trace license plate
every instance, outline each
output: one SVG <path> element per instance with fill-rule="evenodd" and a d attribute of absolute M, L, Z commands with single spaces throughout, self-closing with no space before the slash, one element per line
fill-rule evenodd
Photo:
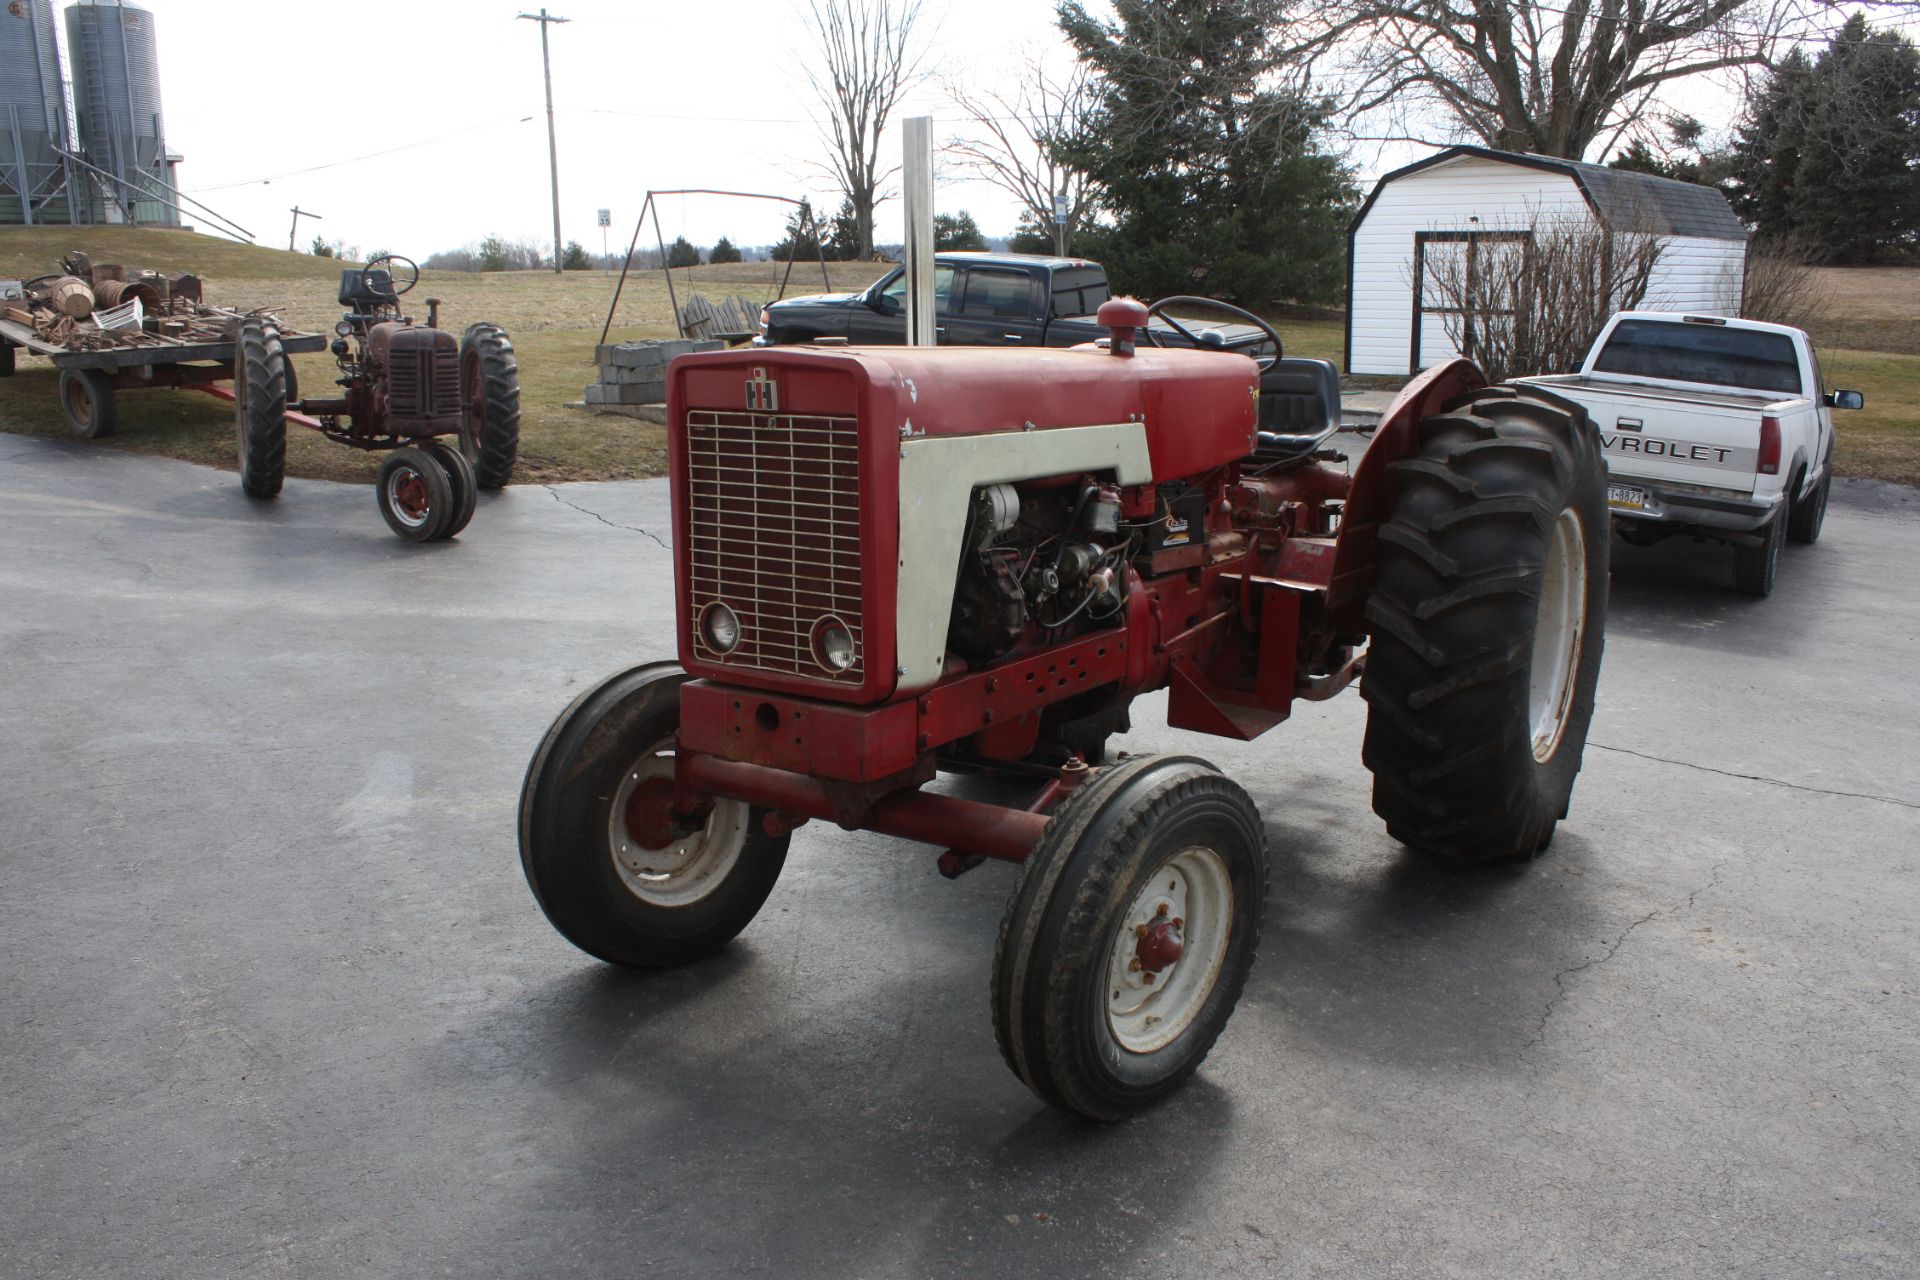
<path fill-rule="evenodd" d="M 1608 485 L 1608 502 L 1610 507 L 1638 511 L 1647 509 L 1647 495 L 1645 491 L 1630 486 L 1618 485 Z"/>

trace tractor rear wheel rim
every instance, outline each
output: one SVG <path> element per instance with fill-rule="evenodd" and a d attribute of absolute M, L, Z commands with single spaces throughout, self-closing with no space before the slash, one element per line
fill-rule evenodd
<path fill-rule="evenodd" d="M 1122 1049 L 1135 1054 L 1153 1053 L 1172 1043 L 1198 1019 L 1224 968 L 1233 919 L 1234 891 L 1226 860 L 1211 847 L 1191 846 L 1179 850 L 1158 867 L 1126 909 L 1109 954 L 1106 1016 L 1109 1030 Z"/>
<path fill-rule="evenodd" d="M 663 783 L 671 787 L 675 776 L 674 739 L 666 738 L 652 745 L 623 772 L 608 815 L 609 853 L 621 881 L 634 896 L 649 905 L 668 908 L 689 906 L 706 897 L 727 879 L 738 861 L 750 834 L 751 809 L 742 801 L 716 797 L 702 823 L 687 834 L 676 836 L 654 830 L 654 823 L 640 816 L 652 808 L 651 799 Z M 668 837 L 665 844 L 649 844 L 664 834 Z"/>
<path fill-rule="evenodd" d="M 396 467 L 387 480 L 387 498 L 398 519 L 409 528 L 419 528 L 429 518 L 431 505 L 430 492 L 423 476 L 411 466 Z"/>
<path fill-rule="evenodd" d="M 1533 756 L 1540 764 L 1551 760 L 1559 748 L 1572 707 L 1582 649 L 1587 597 L 1587 585 L 1584 529 L 1577 513 L 1570 508 L 1562 510 L 1549 536 L 1538 599 L 1529 680 L 1529 720 Z"/>

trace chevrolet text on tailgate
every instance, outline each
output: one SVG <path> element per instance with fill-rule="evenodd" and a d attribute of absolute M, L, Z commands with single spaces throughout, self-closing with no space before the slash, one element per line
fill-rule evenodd
<path fill-rule="evenodd" d="M 1758 597 L 1771 593 L 1785 540 L 1812 544 L 1819 535 L 1828 498 L 1834 439 L 1830 409 L 1862 407 L 1863 397 L 1855 391 L 1824 392 L 1811 340 L 1804 331 L 1786 326 L 1729 318 L 1631 311 L 1612 316 L 1576 374 L 1527 378 L 1526 383 L 1583 405 L 1598 428 L 1609 475 L 1608 498 L 1616 530 L 1628 541 L 1642 546 L 1676 534 L 1713 538 L 1733 545 L 1735 586 Z"/>

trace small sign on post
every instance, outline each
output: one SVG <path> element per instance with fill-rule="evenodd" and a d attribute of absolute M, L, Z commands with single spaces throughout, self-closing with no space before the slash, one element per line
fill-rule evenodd
<path fill-rule="evenodd" d="M 1053 220 L 1058 224 L 1065 225 L 1068 220 L 1068 200 L 1064 194 L 1054 194 L 1053 199 Z"/>
<path fill-rule="evenodd" d="M 611 210 L 606 208 L 602 208 L 597 211 L 598 221 L 598 226 L 602 228 L 608 228 L 611 224 Z"/>

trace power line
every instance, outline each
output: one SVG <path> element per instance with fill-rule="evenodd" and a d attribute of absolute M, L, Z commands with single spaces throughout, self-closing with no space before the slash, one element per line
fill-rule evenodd
<path fill-rule="evenodd" d="M 190 194 L 202 194 L 248 186 L 266 184 L 276 180 L 327 170 L 433 144 L 507 123 L 522 123 L 532 120 L 532 115 L 516 117 L 500 117 L 446 133 L 399 144 L 373 152 L 264 176 L 207 187 L 196 188 Z"/>

